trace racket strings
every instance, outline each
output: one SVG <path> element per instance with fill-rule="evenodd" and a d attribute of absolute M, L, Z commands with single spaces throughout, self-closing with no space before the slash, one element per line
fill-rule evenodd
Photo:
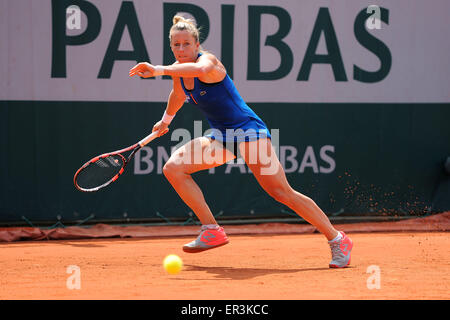
<path fill-rule="evenodd" d="M 122 156 L 118 155 L 109 155 L 108 157 L 102 158 L 90 163 L 84 168 L 79 172 L 76 178 L 76 182 L 79 187 L 83 189 L 93 189 L 101 186 L 108 182 L 112 179 L 118 174 L 124 165 L 124 161 Z"/>

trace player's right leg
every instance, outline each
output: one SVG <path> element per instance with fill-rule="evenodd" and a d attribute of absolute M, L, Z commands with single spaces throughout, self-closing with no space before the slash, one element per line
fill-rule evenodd
<path fill-rule="evenodd" d="M 182 249 L 187 252 L 199 252 L 220 246 L 228 243 L 228 239 L 222 227 L 218 226 L 217 222 L 205 200 L 203 193 L 191 176 L 193 173 L 219 166 L 235 158 L 234 154 L 230 151 L 223 147 L 222 143 L 206 137 L 199 137 L 189 142 L 175 151 L 168 160 L 163 168 L 163 173 L 183 201 L 189 206 L 199 219 L 202 224 L 201 232 L 197 239 L 185 245 Z"/>
<path fill-rule="evenodd" d="M 321 233 L 325 235 L 331 248 L 332 260 L 329 265 L 331 268 L 341 268 L 349 265 L 353 243 L 349 237 L 335 229 L 326 215 L 312 199 L 300 193 L 292 188 L 288 182 L 283 168 L 269 139 L 258 139 L 260 140 L 249 142 L 244 142 L 240 144 L 240 151 L 246 163 L 263 189 L 276 200 L 286 205 L 308 222 L 317 228 Z"/>

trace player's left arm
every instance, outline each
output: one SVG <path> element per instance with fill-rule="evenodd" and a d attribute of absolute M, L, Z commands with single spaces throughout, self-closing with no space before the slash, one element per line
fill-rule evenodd
<path fill-rule="evenodd" d="M 181 77 L 203 77 L 210 73 L 218 64 L 218 60 L 214 55 L 210 54 L 202 54 L 196 62 L 189 63 L 183 63 L 175 64 L 168 66 L 163 66 L 165 76 L 166 75 Z"/>
<path fill-rule="evenodd" d="M 174 77 L 203 77 L 207 75 L 215 69 L 218 65 L 218 60 L 214 55 L 210 54 L 204 54 L 200 56 L 196 62 L 191 62 L 175 64 L 164 66 L 158 65 L 156 66 L 146 62 L 138 64 L 129 71 L 129 76 L 138 75 L 145 78 L 158 76 L 163 75 L 168 75 Z"/>

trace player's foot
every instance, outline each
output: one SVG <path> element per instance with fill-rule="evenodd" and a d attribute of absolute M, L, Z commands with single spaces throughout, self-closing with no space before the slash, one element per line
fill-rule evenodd
<path fill-rule="evenodd" d="M 222 246 L 228 243 L 229 241 L 222 227 L 218 226 L 215 228 L 209 228 L 205 226 L 202 226 L 200 234 L 197 239 L 183 246 L 183 251 L 190 253 L 195 253 L 204 251 Z"/>
<path fill-rule="evenodd" d="M 340 232 L 341 238 L 335 241 L 329 241 L 330 246 L 332 255 L 332 259 L 328 266 L 331 268 L 343 268 L 347 267 L 350 263 L 351 259 L 351 252 L 353 245 L 352 241 L 344 232 Z"/>

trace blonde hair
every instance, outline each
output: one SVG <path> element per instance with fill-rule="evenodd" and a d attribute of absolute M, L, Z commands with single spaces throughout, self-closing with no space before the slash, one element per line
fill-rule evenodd
<path fill-rule="evenodd" d="M 197 42 L 200 42 L 200 33 L 198 28 L 197 27 L 195 22 L 191 19 L 184 18 L 184 17 L 179 15 L 175 15 L 173 18 L 173 24 L 170 30 L 169 35 L 170 40 L 171 38 L 172 31 L 176 31 L 185 30 L 189 32 L 194 38 Z"/>

